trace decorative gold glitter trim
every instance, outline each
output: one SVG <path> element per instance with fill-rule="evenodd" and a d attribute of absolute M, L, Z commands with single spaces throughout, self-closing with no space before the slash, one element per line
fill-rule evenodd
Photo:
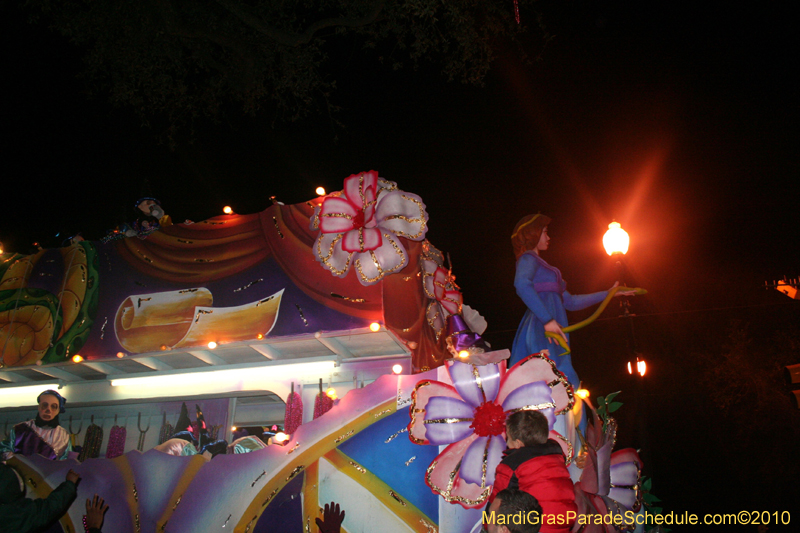
<path fill-rule="evenodd" d="M 451 424 L 465 422 L 471 422 L 475 419 L 471 418 L 444 418 L 440 419 L 433 419 L 429 420 L 427 419 L 422 422 L 426 425 L 431 424 Z"/>
<path fill-rule="evenodd" d="M 334 440 L 334 444 L 338 444 L 347 438 L 353 435 L 355 430 L 351 430 L 346 433 L 341 435 Z"/>
<path fill-rule="evenodd" d="M 403 215 L 397 214 L 386 217 L 386 220 L 391 220 L 395 219 L 402 220 L 409 223 L 409 224 L 420 223 L 420 231 L 415 234 L 411 234 L 401 231 L 396 231 L 395 234 L 414 240 L 421 238 L 427 232 L 427 226 L 425 218 L 425 211 L 422 202 L 403 193 L 400 197 L 415 204 L 419 210 L 419 218 L 409 218 Z"/>
<path fill-rule="evenodd" d="M 365 469 L 354 461 L 349 461 L 349 464 L 355 468 L 358 471 L 363 474 L 367 473 L 366 472 L 366 469 Z"/>
<path fill-rule="evenodd" d="M 405 501 L 397 495 L 394 491 L 390 489 L 389 491 L 389 495 L 398 502 L 404 507 L 408 506 L 407 505 Z"/>
<path fill-rule="evenodd" d="M 393 410 L 389 409 L 386 409 L 376 414 L 375 413 L 374 418 L 377 419 L 388 413 L 389 413 Z"/>
<path fill-rule="evenodd" d="M 520 407 L 515 409 L 509 410 L 509 413 L 513 413 L 521 411 L 530 410 L 539 410 L 551 408 L 555 408 L 556 404 L 553 402 L 546 402 L 541 404 L 533 405 L 528 405 Z"/>
<path fill-rule="evenodd" d="M 565 462 L 566 466 L 569 466 L 572 462 L 574 458 L 574 448 L 571 442 L 566 438 L 559 434 L 555 436 L 560 440 L 567 444 L 568 452 L 566 455 Z"/>
<path fill-rule="evenodd" d="M 483 489 L 479 498 L 475 500 L 471 500 L 458 496 L 451 495 L 456 476 L 460 470 L 461 462 L 458 463 L 455 468 L 450 474 L 447 488 L 443 489 L 435 485 L 432 481 L 432 473 L 439 461 L 434 460 L 426 471 L 426 482 L 431 488 L 435 492 L 439 494 L 449 503 L 458 502 L 470 506 L 476 506 L 485 503 L 491 493 L 492 487 L 487 487 Z"/>
<path fill-rule="evenodd" d="M 292 449 L 290 449 L 287 453 L 287 455 L 291 454 L 301 446 L 301 442 L 297 442 Z"/>
<path fill-rule="evenodd" d="M 363 298 L 353 298 L 341 295 L 331 292 L 330 295 L 332 297 L 342 299 L 349 302 L 358 303 L 364 303 L 367 301 Z"/>
<path fill-rule="evenodd" d="M 420 523 L 425 527 L 427 531 L 426 533 L 438 533 L 437 529 L 434 525 L 427 521 L 423 519 L 420 519 Z"/>
<path fill-rule="evenodd" d="M 274 225 L 275 228 L 277 233 L 281 239 L 284 239 L 284 236 L 280 230 L 278 220 L 277 222 L 277 217 L 274 216 L 272 217 Z"/>

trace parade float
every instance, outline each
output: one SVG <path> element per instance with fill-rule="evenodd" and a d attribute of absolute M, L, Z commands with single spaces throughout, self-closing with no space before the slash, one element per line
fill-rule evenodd
<path fill-rule="evenodd" d="M 34 415 L 36 394 L 54 388 L 70 401 L 60 420 L 83 455 L 60 461 L 17 454 L 8 462 L 24 474 L 30 497 L 44 497 L 73 469 L 82 476 L 77 500 L 100 493 L 109 505 L 104 530 L 118 532 L 312 532 L 327 502 L 335 502 L 346 512 L 342 532 L 479 532 L 481 517 L 504 448 L 504 415 L 518 409 L 538 409 L 548 417 L 552 438 L 561 444 L 575 484 L 578 509 L 586 515 L 619 515 L 642 512 L 641 461 L 634 450 L 614 451 L 616 426 L 607 403 L 589 409 L 547 352 L 531 354 L 510 367 L 508 349 L 492 349 L 480 338 L 487 323 L 465 303 L 445 254 L 425 239 L 429 217 L 422 199 L 369 171 L 346 178 L 342 190 L 294 206 L 275 203 L 261 213 L 224 215 L 196 223 L 160 224 L 95 242 L 81 241 L 27 255 L 6 253 L 0 257 L 0 421 L 6 430 Z M 287 438 L 251 452 L 173 456 L 153 448 L 169 437 L 185 403 L 202 408 L 205 425 L 214 439 L 233 441 L 236 426 L 266 426 L 285 431 Z M 83 506 L 74 504 L 53 531 L 80 531 Z M 613 525 L 584 525 L 583 531 L 614 531 Z"/>

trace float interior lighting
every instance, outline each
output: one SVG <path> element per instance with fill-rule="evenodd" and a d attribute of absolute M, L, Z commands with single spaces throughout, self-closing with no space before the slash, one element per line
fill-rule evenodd
<path fill-rule="evenodd" d="M 326 194 L 326 190 L 322 187 L 320 186 L 315 189 L 316 194 L 320 196 L 324 196 Z"/>
<path fill-rule="evenodd" d="M 335 367 L 335 362 L 331 360 L 283 365 L 273 365 L 225 370 L 218 370 L 198 372 L 189 372 L 142 377 L 111 379 L 111 386 L 159 387 L 195 386 L 205 383 L 218 383 L 230 380 L 272 380 L 296 377 L 300 375 L 325 373 L 333 371 Z"/>
<path fill-rule="evenodd" d="M 402 365 L 398 364 L 394 364 L 396 365 L 393 365 L 392 370 L 394 374 L 399 374 L 401 373 L 403 369 Z"/>
<path fill-rule="evenodd" d="M 381 327 L 381 324 L 377 322 L 373 322 L 369 325 L 369 329 L 373 332 L 377 332 L 380 331 Z"/>

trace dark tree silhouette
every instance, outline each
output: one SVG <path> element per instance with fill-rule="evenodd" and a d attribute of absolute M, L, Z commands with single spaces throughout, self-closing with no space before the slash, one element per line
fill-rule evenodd
<path fill-rule="evenodd" d="M 266 109 L 283 119 L 293 120 L 315 111 L 326 113 L 334 107 L 330 102 L 341 69 L 358 57 L 358 68 L 368 84 L 369 76 L 360 63 L 394 69 L 409 66 L 414 68 L 428 62 L 440 68 L 445 78 L 480 85 L 491 64 L 499 38 L 514 41 L 526 29 L 515 21 L 513 0 L 501 1 L 469 0 L 438 1 L 434 0 L 147 0 L 121 2 L 29 0 L 33 20 L 45 23 L 82 49 L 86 65 L 84 76 L 91 93 L 106 95 L 114 103 L 132 108 L 147 123 L 155 118 L 166 119 L 170 129 L 193 123 L 198 117 L 220 117 L 225 110 L 238 109 L 250 114 Z M 532 0 L 518 0 L 523 11 Z"/>

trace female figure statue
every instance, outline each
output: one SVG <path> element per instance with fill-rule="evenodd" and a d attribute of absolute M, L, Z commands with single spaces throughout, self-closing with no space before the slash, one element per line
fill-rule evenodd
<path fill-rule="evenodd" d="M 575 388 L 581 383 L 571 363 L 571 355 L 560 355 L 566 352 L 553 338 L 546 337 L 546 331 L 561 336 L 568 344 L 570 336 L 561 329 L 568 324 L 566 310 L 574 311 L 583 309 L 599 303 L 607 297 L 608 290 L 584 295 L 573 295 L 568 292 L 559 270 L 545 262 L 540 256 L 541 251 L 548 250 L 550 238 L 546 230 L 552 219 L 542 214 L 524 216 L 517 224 L 512 235 L 512 245 L 517 259 L 514 284 L 517 293 L 528 308 L 518 328 L 513 345 L 510 366 L 531 354 L 549 349 L 550 357 Z M 636 291 L 618 291 L 616 295 L 631 295 Z"/>

